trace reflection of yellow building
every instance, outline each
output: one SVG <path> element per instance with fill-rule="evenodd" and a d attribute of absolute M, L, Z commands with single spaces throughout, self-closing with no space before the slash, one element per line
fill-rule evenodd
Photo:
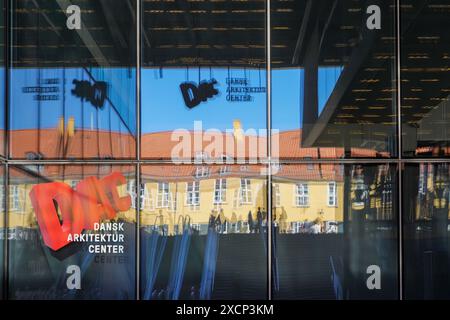
<path fill-rule="evenodd" d="M 180 217 L 186 217 L 199 230 L 206 230 L 211 214 L 216 216 L 221 213 L 221 222 L 236 223 L 241 222 L 245 224 L 248 220 L 248 214 L 251 210 L 254 220 L 259 207 L 263 211 L 267 211 L 266 202 L 265 180 L 256 178 L 221 177 L 217 179 L 205 179 L 189 181 L 169 182 L 147 182 L 143 191 L 141 203 L 142 204 L 141 221 L 141 226 L 162 225 L 167 225 L 169 233 L 174 232 L 174 226 L 181 222 Z"/>
<path fill-rule="evenodd" d="M 132 194 L 132 206 L 127 212 L 118 212 L 118 218 L 131 222 L 136 222 L 136 207 L 138 197 L 141 205 L 140 221 L 141 227 L 164 226 L 169 234 L 175 233 L 182 220 L 187 218 L 191 225 L 202 233 L 206 233 L 211 214 L 220 216 L 221 223 L 227 222 L 231 232 L 248 232 L 248 213 L 252 212 L 252 219 L 256 224 L 258 207 L 263 214 L 267 212 L 266 197 L 266 177 L 259 174 L 259 166 L 185 166 L 183 172 L 173 170 L 179 166 L 143 166 L 143 176 L 139 198 L 137 194 L 134 176 L 127 176 L 127 184 L 118 187 L 119 195 Z M 272 192 L 273 219 L 283 232 L 298 232 L 296 223 L 308 221 L 312 222 L 343 221 L 343 182 L 321 179 L 301 180 L 297 179 L 285 180 L 274 178 Z M 37 223 L 29 195 L 34 181 L 29 179 L 17 179 L 9 185 L 9 217 L 8 224 L 10 228 L 21 227 L 37 227 Z M 67 179 L 63 181 L 74 189 L 80 179 Z"/>
<path fill-rule="evenodd" d="M 26 183 L 20 184 L 20 182 L 14 182 L 18 184 L 10 184 L 8 192 L 9 192 L 8 207 L 9 207 L 8 222 L 9 228 L 23 227 L 28 228 L 37 228 L 37 222 L 32 204 L 30 199 L 29 194 L 34 184 L 30 183 Z M 117 217 L 130 222 L 136 222 L 136 215 L 135 210 L 131 208 L 131 209 L 125 212 L 119 212 Z M 79 179 L 75 180 L 57 180 L 55 181 L 63 182 L 74 188 L 79 181 Z M 122 196 L 127 194 L 127 185 L 118 186 L 119 195 Z"/>
<path fill-rule="evenodd" d="M 205 233 L 211 214 L 215 216 L 222 212 L 221 222 L 229 222 L 230 233 L 238 230 L 236 224 L 240 226 L 240 232 L 247 232 L 248 214 L 251 210 L 253 222 L 257 222 L 257 212 L 260 207 L 263 217 L 267 211 L 266 198 L 266 177 L 248 173 L 248 167 L 243 170 L 240 166 L 232 166 L 227 173 L 226 166 L 218 167 L 189 166 L 191 170 L 189 175 L 180 175 L 173 177 L 164 170 L 168 176 L 157 177 L 158 171 L 157 167 L 150 168 L 153 172 L 143 169 L 144 173 L 148 171 L 149 179 L 144 179 L 141 192 L 141 226 L 157 226 L 166 225 L 170 234 L 175 231 L 174 225 L 180 224 L 180 217 L 189 217 L 191 223 L 201 231 Z M 273 220 L 286 232 L 298 232 L 298 222 L 312 222 L 343 221 L 343 187 L 342 178 L 338 181 L 321 179 L 301 180 L 295 179 L 288 181 L 281 180 L 274 178 L 272 196 Z M 299 170 L 309 170 L 302 165 Z"/>

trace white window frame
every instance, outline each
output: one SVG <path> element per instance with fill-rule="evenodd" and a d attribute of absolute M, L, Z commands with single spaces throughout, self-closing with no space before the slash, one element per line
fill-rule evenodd
<path fill-rule="evenodd" d="M 195 176 L 197 179 L 200 178 L 204 178 L 209 177 L 210 173 L 210 168 L 205 166 L 198 166 L 197 168 L 196 166 L 196 171 Z"/>
<path fill-rule="evenodd" d="M 140 192 L 140 201 L 141 199 L 140 206 L 140 210 L 144 210 L 153 211 L 155 210 L 154 201 L 152 197 L 151 191 L 148 188 L 146 183 L 142 183 L 141 185 Z"/>
<path fill-rule="evenodd" d="M 186 183 L 185 204 L 192 207 L 198 207 L 200 204 L 200 185 L 199 181 L 191 181 L 193 182 L 188 182 Z"/>
<path fill-rule="evenodd" d="M 225 166 L 221 166 L 219 171 L 219 175 L 226 175 L 231 173 L 230 166 L 229 166 L 223 165 Z"/>
<path fill-rule="evenodd" d="M 246 178 L 241 178 L 240 185 L 240 191 L 239 195 L 240 197 L 240 201 L 239 201 L 241 205 L 244 204 L 252 204 L 252 197 L 251 180 Z"/>
<path fill-rule="evenodd" d="M 158 182 L 157 185 L 157 208 L 169 208 L 170 198 L 170 186 L 168 182 Z"/>
<path fill-rule="evenodd" d="M 222 179 L 217 179 L 215 180 L 215 184 L 213 198 L 213 204 L 225 204 L 226 202 L 227 181 L 227 179 L 224 179 L 220 178 Z"/>
<path fill-rule="evenodd" d="M 327 187 L 327 205 L 330 207 L 337 207 L 337 185 L 335 181 L 331 181 L 333 182 L 328 182 Z M 331 190 L 331 185 L 333 188 L 333 193 Z"/>
<path fill-rule="evenodd" d="M 274 189 L 275 203 L 275 207 L 281 207 L 281 197 L 280 188 L 280 184 L 274 184 Z"/>
<path fill-rule="evenodd" d="M 21 190 L 20 185 L 9 185 L 9 210 L 12 211 L 20 211 L 22 210 L 21 199 Z"/>
<path fill-rule="evenodd" d="M 309 207 L 309 187 L 308 183 L 304 182 L 300 182 L 302 183 L 296 183 L 294 186 L 294 202 L 296 207 Z"/>
<path fill-rule="evenodd" d="M 127 182 L 127 193 L 130 195 L 131 199 L 131 208 L 136 209 L 136 190 L 135 180 L 132 179 Z"/>

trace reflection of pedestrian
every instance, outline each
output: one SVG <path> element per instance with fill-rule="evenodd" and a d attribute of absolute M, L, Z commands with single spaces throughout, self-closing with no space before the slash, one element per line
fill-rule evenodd
<path fill-rule="evenodd" d="M 221 230 L 221 219 L 220 214 L 218 214 L 216 219 L 215 222 L 216 229 L 220 234 Z"/>
<path fill-rule="evenodd" d="M 257 224 L 256 229 L 257 233 L 259 233 L 262 227 L 262 223 L 263 219 L 262 213 L 260 207 L 258 207 L 257 216 Z"/>
<path fill-rule="evenodd" d="M 215 225 L 215 217 L 213 212 L 211 212 L 209 220 L 209 227 L 210 229 L 214 229 Z"/>
<path fill-rule="evenodd" d="M 237 217 L 235 212 L 233 210 L 231 218 L 231 225 L 233 230 L 232 230 L 233 232 L 237 232 Z"/>
<path fill-rule="evenodd" d="M 252 233 L 253 233 L 254 229 L 254 226 L 252 213 L 253 212 L 249 211 L 248 216 L 248 220 L 249 232 Z"/>

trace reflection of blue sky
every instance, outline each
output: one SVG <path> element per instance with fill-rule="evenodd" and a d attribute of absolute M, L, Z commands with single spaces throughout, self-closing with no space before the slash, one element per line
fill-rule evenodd
<path fill-rule="evenodd" d="M 266 93 L 252 93 L 253 98 L 252 102 L 230 102 L 226 100 L 226 91 L 227 87 L 226 80 L 228 76 L 236 78 L 246 78 L 250 80 L 250 87 L 265 86 L 265 71 L 256 69 L 229 69 L 224 68 L 218 69 L 201 68 L 200 73 L 200 81 L 216 79 L 218 83 L 215 87 L 219 90 L 219 95 L 202 103 L 192 109 L 186 108 L 179 86 L 182 82 L 191 81 L 198 84 L 199 78 L 199 68 L 181 69 L 175 69 L 142 69 L 141 95 L 142 111 L 142 133 L 172 130 L 180 128 L 193 130 L 194 121 L 202 121 L 202 126 L 204 130 L 213 128 L 223 130 L 233 128 L 233 120 L 239 119 L 244 130 L 251 128 L 258 130 L 266 128 Z"/>
<path fill-rule="evenodd" d="M 331 94 L 342 71 L 343 67 L 339 66 L 335 67 L 320 67 L 318 74 L 318 83 L 320 84 L 318 88 L 318 94 L 319 102 L 318 100 L 319 110 L 319 115 L 320 115 L 327 101 Z"/>
<path fill-rule="evenodd" d="M 56 128 L 60 118 L 64 116 L 66 123 L 69 117 L 74 117 L 76 128 L 98 129 L 129 133 L 124 123 L 125 122 L 134 134 L 135 128 L 135 72 L 130 73 L 127 69 L 89 69 L 96 79 L 108 82 L 108 95 L 124 120 L 123 122 L 107 101 L 101 110 L 75 96 L 70 91 L 75 87 L 72 83 L 73 79 L 82 80 L 91 80 L 84 69 L 62 69 L 50 68 L 48 69 L 11 69 L 10 106 L 10 121 L 11 129 Z M 38 101 L 34 99 L 37 93 L 23 93 L 23 87 L 58 87 L 58 93 L 41 93 L 46 95 L 57 94 L 58 100 Z M 59 79 L 59 84 L 38 84 L 46 79 Z"/>
<path fill-rule="evenodd" d="M 252 102 L 230 102 L 226 100 L 226 77 L 248 78 L 250 87 L 266 87 L 265 70 L 251 69 L 201 68 L 200 73 L 200 80 L 209 80 L 214 77 L 219 83 L 215 86 L 219 91 L 219 95 L 191 109 L 185 106 L 179 86 L 182 82 L 191 81 L 198 83 L 199 77 L 199 68 L 190 68 L 188 73 L 187 68 L 151 69 L 142 69 L 141 97 L 142 109 L 142 132 L 146 133 L 172 130 L 180 128 L 192 130 L 195 121 L 202 121 L 203 130 L 214 128 L 221 130 L 232 129 L 234 120 L 239 119 L 244 130 L 251 128 L 258 130 L 266 128 L 266 93 L 252 93 Z M 47 69 L 11 69 L 11 105 L 10 120 L 12 129 L 48 128 L 56 128 L 60 117 L 64 116 L 66 120 L 73 116 L 77 128 L 95 129 L 128 132 L 126 127 L 107 101 L 103 109 L 97 109 L 88 102 L 72 95 L 71 91 L 74 87 L 72 80 L 89 80 L 88 74 L 82 69 Z M 282 130 L 296 129 L 302 127 L 303 99 L 303 69 L 293 68 L 291 69 L 273 69 L 272 74 L 272 128 Z M 92 68 L 88 70 L 96 80 L 109 82 L 108 95 L 131 130 L 135 131 L 135 72 L 128 69 L 108 69 Z M 319 113 L 321 112 L 342 70 L 342 67 L 320 67 L 319 72 Z M 59 99 L 55 101 L 35 101 L 33 93 L 24 93 L 22 88 L 39 86 L 39 79 L 59 79 Z M 4 114 L 0 112 L 0 124 L 3 125 Z M 4 92 L 1 88 L 0 97 L 3 101 Z M 3 71 L 0 75 L 4 80 Z"/>

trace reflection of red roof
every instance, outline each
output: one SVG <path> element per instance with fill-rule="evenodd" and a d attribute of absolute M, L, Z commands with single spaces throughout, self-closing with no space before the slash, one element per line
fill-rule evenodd
<path fill-rule="evenodd" d="M 70 139 L 66 147 L 62 141 L 57 129 L 30 130 L 11 130 L 10 135 L 11 154 L 13 158 L 27 159 L 30 153 L 40 153 L 44 159 L 69 159 L 73 158 L 108 159 L 126 159 L 135 158 L 136 152 L 136 142 L 134 136 L 127 133 L 87 130 L 76 130 L 75 135 Z M 218 133 L 214 136 L 207 137 L 209 133 L 185 132 L 183 139 L 187 138 L 191 147 L 188 154 L 177 154 L 183 158 L 194 158 L 199 151 L 208 151 L 208 147 L 217 138 L 224 151 L 215 153 L 213 149 L 208 156 L 214 158 L 225 155 L 240 158 L 263 158 L 266 154 L 267 138 L 263 136 L 244 136 L 241 143 L 236 142 L 232 134 Z M 274 154 L 278 150 L 280 159 L 336 159 L 344 157 L 344 148 L 318 147 L 301 148 L 301 130 L 291 130 L 272 134 L 272 147 Z M 143 134 L 141 141 L 142 151 L 142 157 L 150 159 L 171 159 L 173 150 L 181 141 L 181 136 L 170 131 Z M 388 154 L 361 148 L 351 148 L 351 157 L 387 157 Z M 194 149 L 198 143 L 198 150 Z M 238 149 L 242 148 L 242 155 Z"/>
<path fill-rule="evenodd" d="M 117 132 L 113 132 L 89 130 L 76 130 L 75 135 L 68 140 L 67 148 L 61 141 L 61 135 L 59 135 L 57 129 L 45 129 L 37 130 L 30 129 L 26 130 L 11 130 L 9 136 L 11 156 L 14 158 L 27 159 L 27 153 L 40 153 L 44 159 L 77 158 L 116 158 L 134 158 L 136 147 L 135 138 L 129 134 Z"/>

